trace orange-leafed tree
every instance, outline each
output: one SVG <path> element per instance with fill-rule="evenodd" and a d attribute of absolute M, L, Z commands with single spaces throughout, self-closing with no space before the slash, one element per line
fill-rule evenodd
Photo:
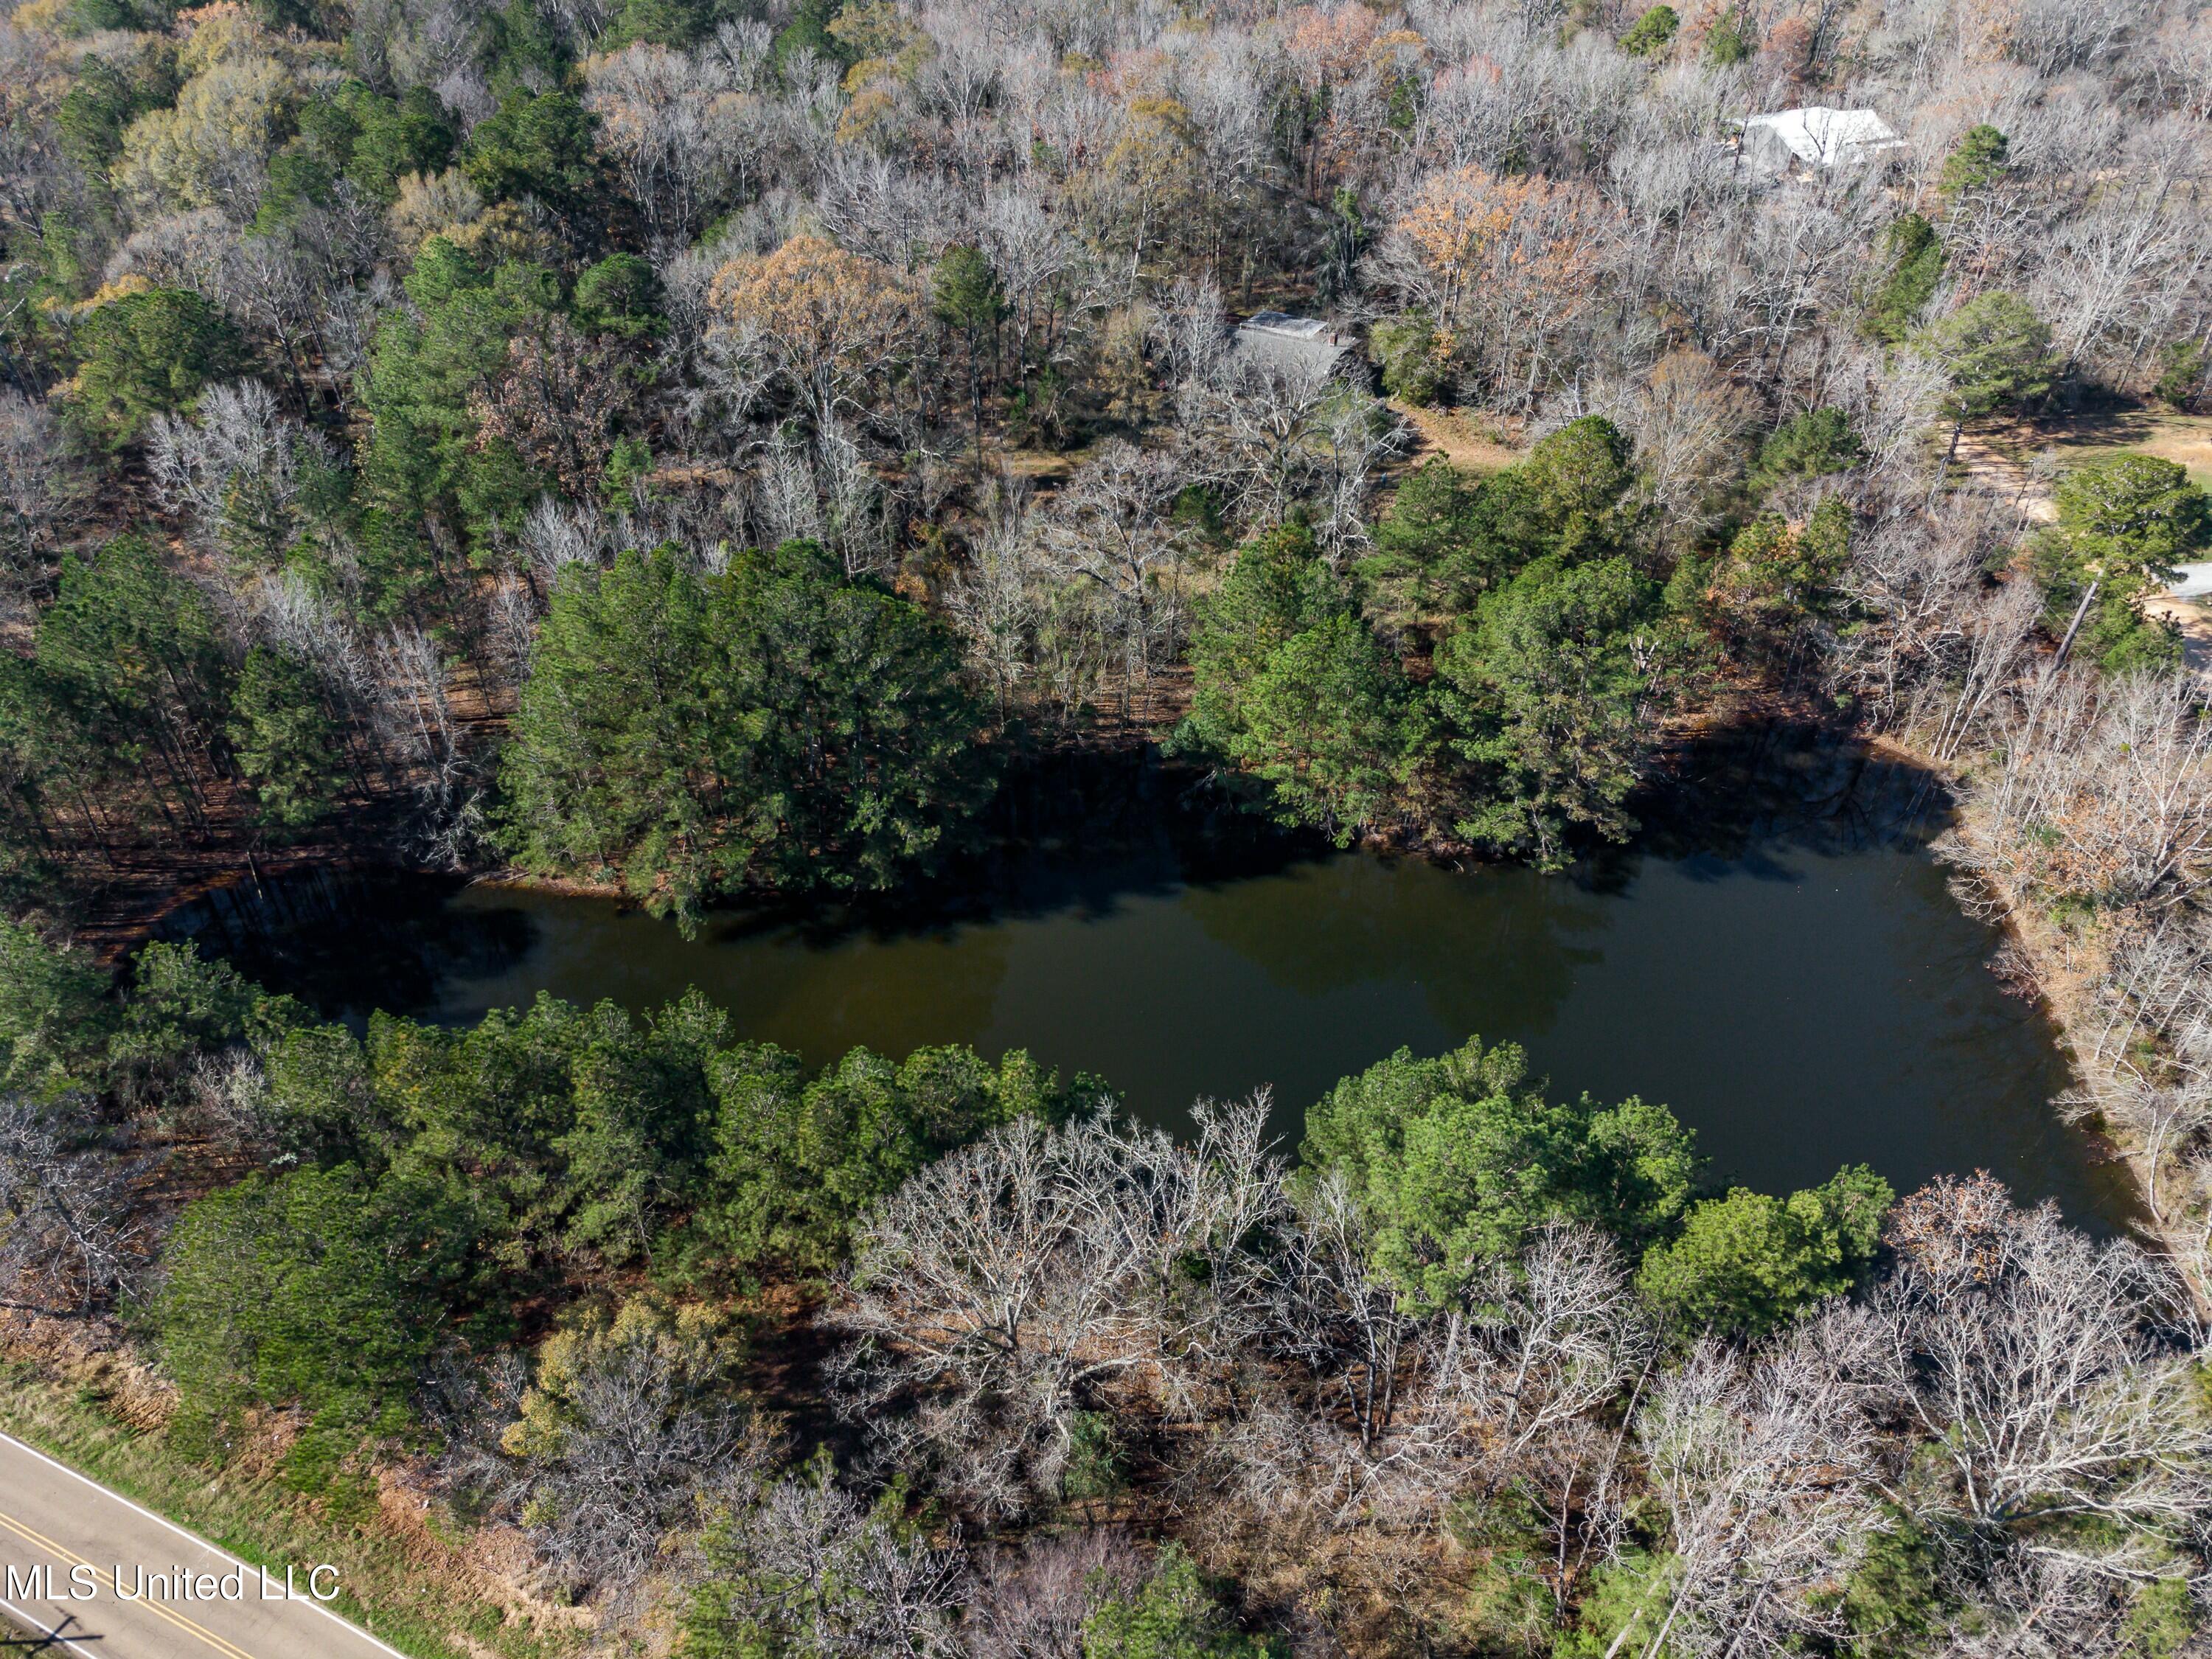
<path fill-rule="evenodd" d="M 714 279 L 711 295 L 732 349 L 756 358 L 767 378 L 781 383 L 805 404 L 818 428 L 826 428 L 840 408 L 855 402 L 863 386 L 891 374 L 908 360 L 923 334 L 921 301 L 900 274 L 878 261 L 846 252 L 816 236 L 793 235 L 770 255 L 735 258 L 721 267 Z"/>
<path fill-rule="evenodd" d="M 1396 219 L 1382 264 L 1414 307 L 1435 315 L 1474 382 L 1506 401 L 1524 403 L 1534 398 L 1547 367 L 1556 366 L 1559 343 L 1595 310 L 1600 300 L 1604 249 L 1613 216 L 1599 197 L 1585 186 L 1535 178 L 1501 178 L 1470 166 L 1436 173 L 1424 182 Z"/>

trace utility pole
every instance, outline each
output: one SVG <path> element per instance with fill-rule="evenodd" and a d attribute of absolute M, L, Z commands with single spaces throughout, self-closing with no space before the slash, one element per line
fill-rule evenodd
<path fill-rule="evenodd" d="M 2071 621 L 2060 646 L 2053 666 L 2054 670 L 2062 667 L 2072 644 L 2090 606 L 2094 602 L 2101 584 L 2101 579 L 2093 580 L 2084 595 Z"/>

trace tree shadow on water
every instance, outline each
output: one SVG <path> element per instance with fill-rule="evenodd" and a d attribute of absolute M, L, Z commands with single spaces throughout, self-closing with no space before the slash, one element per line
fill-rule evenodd
<path fill-rule="evenodd" d="M 1052 919 L 1108 925 L 1138 902 L 1170 902 L 1277 988 L 1315 1004 L 1356 988 L 1401 986 L 1446 1030 L 1538 1033 L 1548 1029 L 1580 972 L 1601 961 L 1616 903 L 1632 896 L 1647 860 L 1668 860 L 1692 881 L 1801 879 L 1800 855 L 1923 848 L 1946 809 L 1930 779 L 1813 724 L 1771 724 L 1703 739 L 1636 800 L 1644 828 L 1629 847 L 1600 849 L 1561 877 L 1511 866 L 1341 853 L 1233 806 L 1198 773 L 1163 762 L 1154 752 L 1042 757 L 1011 775 L 973 848 L 936 877 L 878 895 L 756 900 L 711 910 L 694 939 L 617 900 L 465 887 L 459 878 L 403 872 L 312 873 L 256 890 L 230 890 L 179 909 L 163 931 L 228 957 L 248 976 L 356 1024 L 374 1010 L 465 1018 L 484 1000 L 525 1000 L 522 980 L 554 978 L 573 993 L 649 1006 L 694 983 L 730 1006 L 772 1011 L 804 998 L 850 1007 L 823 1029 L 872 1026 L 893 996 L 922 1009 L 961 1024 L 988 1020 L 984 981 L 1006 970 L 983 936 L 1002 923 Z M 949 951 L 908 959 L 866 949 L 934 940 Z M 848 971 L 826 975 L 808 963 L 836 957 Z M 942 979 L 973 981 L 959 998 Z"/>
<path fill-rule="evenodd" d="M 1922 769 L 1878 752 L 1840 729 L 1817 722 L 1773 720 L 1701 739 L 1631 803 L 1642 823 L 1633 852 L 1676 862 L 1697 879 L 1740 873 L 1760 879 L 1796 880 L 1802 872 L 1789 861 L 1790 853 L 1836 856 L 1879 850 L 1920 852 L 1951 822 L 1951 805 L 1939 778 Z"/>
<path fill-rule="evenodd" d="M 467 885 L 461 877 L 393 870 L 308 871 L 251 885 L 240 884 L 203 896 L 172 912 L 157 931 L 159 939 L 194 943 L 207 955 L 222 957 L 253 982 L 298 997 L 322 1017 L 360 1024 L 375 1010 L 421 1014 L 436 1007 L 442 986 L 453 976 L 490 977 L 510 970 L 526 958 L 534 944 L 534 927 L 526 913 L 511 908 L 455 908 L 453 902 Z"/>

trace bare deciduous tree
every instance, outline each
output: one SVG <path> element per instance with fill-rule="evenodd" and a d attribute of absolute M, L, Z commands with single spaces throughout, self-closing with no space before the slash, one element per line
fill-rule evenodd
<path fill-rule="evenodd" d="M 960 1653 L 955 1613 L 967 1595 L 967 1563 L 959 1547 L 934 1547 L 884 1514 L 870 1510 L 832 1482 L 826 1465 L 817 1465 L 811 1478 L 783 1480 L 730 1513 L 710 1529 L 692 1573 L 699 1590 L 693 1613 L 727 1630 L 736 1650 L 771 1652 L 799 1659 L 934 1659 Z"/>
<path fill-rule="evenodd" d="M 2171 906 L 2187 896 L 2212 848 L 2212 723 L 2200 714 L 2201 690 L 2190 676 L 2135 673 L 2109 680 L 2077 670 L 2043 675 L 2004 724 L 1999 762 L 1973 794 L 1982 833 L 1972 842 L 1957 842 L 1952 855 L 1961 866 L 1999 884 L 2007 896 L 2088 899 L 2115 908 Z"/>
<path fill-rule="evenodd" d="M 162 506 L 185 517 L 202 546 L 266 563 L 280 559 L 301 533 L 298 509 L 308 469 L 335 464 L 326 441 L 279 410 L 275 396 L 258 380 L 242 380 L 207 388 L 191 416 L 156 415 L 147 434 L 148 465 Z"/>
<path fill-rule="evenodd" d="M 742 197 L 767 139 L 756 83 L 769 46 L 763 25 L 726 24 L 715 40 L 694 55 L 640 41 L 587 64 L 587 105 L 601 119 L 601 136 L 645 217 L 654 247 L 665 257 L 685 247 L 707 216 L 729 198 Z"/>
<path fill-rule="evenodd" d="M 1148 679 L 1156 654 L 1182 629 L 1186 599 L 1179 580 L 1186 539 L 1170 509 L 1188 477 L 1171 457 L 1117 439 L 1109 441 L 1074 476 L 1041 519 L 1041 544 L 1064 575 L 1085 586 L 1101 604 L 1121 653 L 1121 700 L 1126 714 L 1137 684 Z"/>
<path fill-rule="evenodd" d="M 72 1150 L 58 1116 L 82 1101 L 44 1105 L 17 1096 L 0 1097 L 0 1304 L 43 1312 L 84 1315 L 129 1286 L 145 1263 L 152 1240 L 134 1188 L 145 1171 L 141 1164 L 92 1150 Z"/>
<path fill-rule="evenodd" d="M 1835 1607 L 1818 1596 L 1878 1523 L 1872 1485 L 1877 1441 L 1866 1404 L 1879 1352 L 1869 1322 L 1853 1310 L 1840 1308 L 1791 1334 L 1773 1353 L 1748 1357 L 1707 1340 L 1659 1383 L 1638 1428 L 1652 1492 L 1667 1522 L 1674 1562 L 1610 1644 L 1613 1656 L 1783 1654 L 1803 1639 L 1839 1629 Z"/>
<path fill-rule="evenodd" d="M 1660 361 L 1632 401 L 1628 421 L 1646 495 L 1669 538 L 1687 542 L 1714 521 L 1709 495 L 1741 465 L 1740 451 L 1753 416 L 1750 400 L 1705 354 L 1680 349 Z"/>
<path fill-rule="evenodd" d="M 1002 721 L 1007 717 L 1016 697 L 1031 675 L 1046 603 L 1042 590 L 1046 574 L 1029 530 L 1027 500 L 1011 479 L 993 496 L 991 509 L 975 541 L 970 562 L 956 575 L 946 594 L 947 612 L 965 641 L 972 672 L 994 696 Z"/>
<path fill-rule="evenodd" d="M 1985 568 L 2020 524 L 2017 510 L 1983 497 L 1951 497 L 1927 513 L 1910 507 L 1878 519 L 1854 542 L 1843 586 L 1863 623 L 1834 642 L 1829 670 L 1832 681 L 1860 700 L 1881 725 L 1916 734 L 1940 760 L 1954 759 L 2008 703 L 2027 661 L 2042 605 L 2033 584 L 2023 580 L 1991 580 Z"/>
<path fill-rule="evenodd" d="M 1109 1596 L 1128 1597 L 1142 1582 L 1145 1571 L 1144 1555 L 1124 1534 L 1106 1528 L 1089 1528 L 1070 1534 L 1040 1537 L 1023 1550 L 999 1550 L 978 1563 L 973 1592 L 963 1615 L 962 1637 L 971 1659 L 1085 1659 L 1085 1624 L 1097 1605 Z"/>
<path fill-rule="evenodd" d="M 1899 1261 L 1872 1304 L 1893 1352 L 1893 1385 L 1950 1475 L 1945 1495 L 1960 1517 L 2028 1537 L 2032 1553 L 2079 1555 L 2118 1572 L 2164 1528 L 2193 1524 L 2212 1498 L 2212 1425 L 2190 1401 L 2196 1385 L 2181 1286 L 2126 1240 L 2098 1243 L 2063 1225 L 2053 1206 L 2016 1210 L 2001 1183 L 1984 1176 L 1939 1181 L 1900 1204 L 1887 1234 Z M 2108 1545 L 2046 1523 L 2094 1518 L 2120 1530 Z"/>
<path fill-rule="evenodd" d="M 473 1369 L 452 1361 L 433 1383 L 430 1404 L 451 1437 L 447 1475 L 520 1523 L 545 1571 L 558 1583 L 626 1598 L 667 1554 L 671 1540 L 697 1531 L 714 1509 L 742 1499 L 778 1448 L 774 1436 L 731 1391 L 727 1335 L 694 1309 L 671 1315 L 644 1302 L 631 1302 L 611 1318 L 558 1331 L 539 1351 L 532 1376 L 512 1362 Z"/>
<path fill-rule="evenodd" d="M 434 641 L 417 626 L 404 623 L 387 630 L 374 647 L 377 672 L 373 718 L 386 751 L 400 758 L 412 773 L 417 805 L 417 836 L 426 854 L 449 867 L 459 868 L 483 825 L 474 757 L 448 695 L 448 662 Z"/>
<path fill-rule="evenodd" d="M 1079 1413 L 1115 1390 L 1140 1389 L 1165 1412 L 1188 1416 L 1224 1373 L 1257 1319 L 1240 1282 L 1237 1243 L 1276 1200 L 1278 1183 L 1261 1143 L 1267 1103 L 1258 1099 L 1238 1106 L 1196 1108 L 1197 1141 L 1181 1147 L 1163 1133 L 1091 1115 L 1056 1128 L 1020 1119 L 923 1170 L 861 1224 L 835 1324 L 855 1340 L 838 1365 L 848 1408 L 872 1420 L 886 1453 L 907 1466 L 927 1462 L 935 1480 L 987 1515 L 1012 1514 L 1057 1492 Z"/>
<path fill-rule="evenodd" d="M 87 493 L 87 483 L 52 408 L 11 388 L 0 388 L 0 578 L 14 591 L 35 574 L 40 560 L 74 521 Z"/>

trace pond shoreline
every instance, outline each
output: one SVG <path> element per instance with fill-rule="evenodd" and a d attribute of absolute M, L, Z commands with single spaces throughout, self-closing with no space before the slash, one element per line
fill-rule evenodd
<path fill-rule="evenodd" d="M 1161 880 L 1234 881 L 1325 859 L 1332 850 L 1319 837 L 1282 831 L 1237 807 L 1202 770 L 1162 757 L 1156 749 L 1127 744 L 1112 752 L 1060 750 L 1030 757 L 994 810 L 988 845 L 936 880 L 895 895 L 764 896 L 709 911 L 707 925 L 722 931 L 808 927 L 827 937 L 850 931 L 890 934 L 962 925 L 1069 902 L 1073 885 L 1052 886 L 1042 897 L 1023 886 L 1041 862 L 1146 888 Z M 1963 835 L 1953 778 L 1908 744 L 1795 708 L 1669 734 L 1662 762 L 1632 801 L 1642 828 L 1627 848 L 1597 851 L 1569 880 L 1586 880 L 1608 866 L 1772 836 L 1927 844 L 1943 829 Z M 343 856 L 293 861 L 280 876 L 264 867 L 177 893 L 110 949 L 115 957 L 150 937 L 220 936 L 230 955 L 241 939 L 295 928 L 318 912 L 337 914 L 347 892 L 395 878 L 452 882 L 453 890 L 611 902 L 623 915 L 643 908 L 616 884 L 538 877 L 508 866 L 457 873 L 396 860 Z M 2081 989 L 2065 975 L 2056 944 L 2008 913 L 2004 935 L 2033 966 L 2035 1003 L 2052 1026 L 2075 1084 L 2081 1083 Z M 1384 843 L 1364 850 L 1454 871 L 1506 866 L 1455 850 Z M 2091 1143 L 2116 1154 L 2145 1218 L 2148 1188 L 2140 1149 L 2100 1136 Z"/>
<path fill-rule="evenodd" d="M 605 1000 L 644 1018 L 692 989 L 729 1016 L 736 1039 L 774 1043 L 817 1069 L 860 1048 L 893 1059 L 946 1042 L 1104 1079 L 1145 1118 L 1180 1133 L 1191 1102 L 1272 1085 L 1286 1151 L 1314 1100 L 1399 1049 L 1443 1054 L 1474 1036 L 1518 1044 L 1556 1097 L 1665 1102 L 1708 1143 L 1715 1181 L 1792 1191 L 1863 1160 L 1906 1190 L 1940 1173 L 1995 1168 L 2027 1195 L 2126 1225 L 2128 1178 L 2047 1107 L 2071 1083 L 2048 1016 L 1983 970 L 2002 938 L 1960 909 L 1927 846 L 1951 814 L 1929 774 L 1819 723 L 1771 723 L 1705 740 L 1639 800 L 1644 833 L 1562 875 L 1367 848 L 1344 853 L 1231 812 L 1187 770 L 1139 763 L 1091 771 L 1023 805 L 1021 829 L 956 882 L 927 892 L 715 909 L 691 937 L 626 899 L 574 884 L 450 876 L 312 878 L 280 893 L 251 930 L 228 904 L 193 906 L 170 930 L 360 1031 L 373 1010 L 459 1028 L 547 994 L 574 1006 Z"/>
<path fill-rule="evenodd" d="M 2027 986 L 2057 1033 L 2065 1060 L 2076 1088 L 2087 1094 L 2093 1087 L 2087 1057 L 2091 1047 L 2084 1039 L 2111 941 L 2103 936 L 2079 939 L 1984 875 L 1959 872 L 1954 886 L 1970 889 L 1990 914 L 2024 964 Z M 2110 1161 L 2125 1170 L 2141 1212 L 2134 1226 L 2155 1252 L 2177 1263 L 2185 1260 L 2180 1218 L 2163 1218 L 2151 1204 L 2154 1182 L 2148 1146 L 2099 1111 L 2080 1119 L 2109 1153 Z M 1934 757 L 1897 736 L 1869 734 L 1859 740 L 1940 780 L 1954 805 L 1951 833 L 1969 847 L 1985 846 L 1979 821 L 1958 785 L 1958 775 Z M 2203 1313 L 2212 1316 L 2212 1289 L 2185 1272 L 2181 1276 Z M 2050 1109 L 2063 1116 L 2054 1098 Z"/>
<path fill-rule="evenodd" d="M 902 893 L 781 892 L 767 888 L 707 907 L 706 916 L 797 916 L 833 907 L 893 910 L 915 906 L 954 915 L 988 899 L 1007 853 L 1101 837 L 1111 848 L 1165 821 L 1208 843 L 1208 870 L 1226 874 L 1335 851 L 1318 832 L 1279 827 L 1234 799 L 1208 768 L 1164 756 L 1157 742 L 1060 744 L 1021 755 L 1010 768 L 981 845 Z M 137 889 L 120 907 L 93 902 L 74 933 L 111 967 L 166 931 L 179 913 L 195 905 L 222 906 L 244 925 L 271 885 L 307 878 L 418 877 L 495 890 L 604 899 L 643 909 L 648 906 L 619 881 L 540 874 L 508 863 L 457 868 L 363 848 L 342 838 L 259 851 L 225 871 L 198 872 L 166 888 Z M 1730 773 L 1755 770 L 1762 756 L 1780 749 L 1877 751 L 1877 745 L 1847 725 L 1795 706 L 1741 710 L 1731 718 L 1668 732 L 1659 744 L 1660 760 L 1628 802 L 1640 828 L 1627 844 L 1590 848 L 1583 863 L 1703 830 L 1695 815 L 1718 797 L 1735 811 Z M 1514 866 L 1515 862 L 1470 845 L 1375 834 L 1354 843 L 1362 850 L 1455 868 Z M 1940 781 L 1938 771 L 1892 744 L 1889 756 Z M 1787 804 L 1768 801 L 1770 812 L 1786 812 Z"/>

